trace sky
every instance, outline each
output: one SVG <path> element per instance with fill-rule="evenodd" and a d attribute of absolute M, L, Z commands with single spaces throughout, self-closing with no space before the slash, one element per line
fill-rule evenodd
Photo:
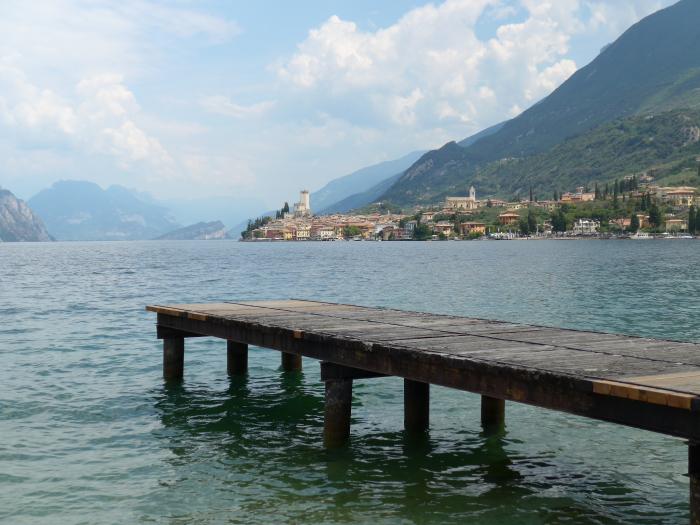
<path fill-rule="evenodd" d="M 193 1 L 105 0 L 3 0 L 0 4 L 0 184 L 25 199 L 60 179 L 89 180 L 106 187 L 114 183 L 165 199 L 222 198 L 255 201 L 271 208 L 294 198 L 302 187 L 315 191 L 330 180 L 369 165 L 464 138 L 488 126 L 513 117 L 545 96 L 641 18 L 675 2 L 671 0 L 452 0 L 429 2 L 410 0 Z"/>

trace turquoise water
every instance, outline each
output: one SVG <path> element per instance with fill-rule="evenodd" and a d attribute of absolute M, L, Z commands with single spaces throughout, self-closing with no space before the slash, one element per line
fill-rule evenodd
<path fill-rule="evenodd" d="M 687 522 L 686 447 L 680 440 L 516 404 L 507 406 L 507 431 L 504 437 L 483 436 L 479 427 L 479 396 L 432 387 L 430 436 L 419 442 L 406 439 L 402 431 L 402 382 L 394 378 L 358 381 L 354 390 L 352 440 L 346 450 L 327 452 L 322 448 L 322 388 L 318 363 L 305 359 L 303 374 L 281 373 L 278 352 L 251 348 L 249 378 L 230 381 L 225 372 L 225 344 L 218 340 L 188 340 L 184 384 L 166 388 L 161 379 L 161 347 L 155 338 L 154 317 L 143 311 L 144 304 L 298 297 L 700 341 L 700 244 L 691 241 L 603 242 L 506 242 L 261 244 L 218 242 L 0 244 L 0 521 L 6 523 L 124 523 L 213 524 L 217 523 L 534 524 L 674 524 Z"/>

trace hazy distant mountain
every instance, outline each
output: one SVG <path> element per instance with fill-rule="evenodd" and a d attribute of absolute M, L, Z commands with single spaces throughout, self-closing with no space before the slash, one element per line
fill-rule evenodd
<path fill-rule="evenodd" d="M 160 236 L 155 240 L 220 240 L 229 238 L 225 225 L 220 221 L 215 221 L 211 222 L 201 222 L 182 228 L 173 231 Z"/>
<path fill-rule="evenodd" d="M 447 193 L 465 193 L 468 186 L 474 183 L 482 194 L 496 192 L 503 196 L 526 192 L 529 183 L 508 170 L 493 169 L 498 165 L 544 153 L 561 143 L 616 120 L 635 115 L 652 115 L 680 108 L 700 108 L 700 0 L 683 0 L 673 6 L 649 16 L 632 27 L 588 65 L 577 72 L 549 96 L 517 117 L 505 123 L 495 132 L 465 147 L 450 143 L 437 150 L 429 152 L 411 166 L 382 198 L 400 205 L 433 203 Z M 547 180 L 540 180 L 538 190 L 546 191 L 563 185 L 563 180 L 588 183 L 586 172 L 579 178 L 571 171 L 574 165 L 560 164 Z"/>
<path fill-rule="evenodd" d="M 43 190 L 29 200 L 29 205 L 43 217 L 49 230 L 58 240 L 128 240 L 151 239 L 179 227 L 166 208 L 141 200 L 131 190 L 118 186 L 112 186 L 105 190 L 96 184 L 84 181 L 61 181 L 56 183 L 49 189 Z"/>
<path fill-rule="evenodd" d="M 338 207 L 334 206 L 347 198 L 366 191 L 389 178 L 401 173 L 413 164 L 425 152 L 417 151 L 408 154 L 398 159 L 381 163 L 360 169 L 352 173 L 333 180 L 320 189 L 310 195 L 312 209 L 317 213 L 323 210 Z"/>
<path fill-rule="evenodd" d="M 47 231 L 43 222 L 37 214 L 36 215 L 25 202 L 15 197 L 10 191 L 0 188 L 0 242 L 20 242 L 25 241 L 38 242 L 49 241 L 53 240 Z"/>
<path fill-rule="evenodd" d="M 393 176 L 380 182 L 368 190 L 350 196 L 320 211 L 321 214 L 345 213 L 355 209 L 364 207 L 377 201 L 401 177 L 402 173 L 398 173 Z"/>

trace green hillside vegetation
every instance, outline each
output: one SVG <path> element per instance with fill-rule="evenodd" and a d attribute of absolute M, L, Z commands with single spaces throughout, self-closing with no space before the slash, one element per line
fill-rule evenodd
<path fill-rule="evenodd" d="M 546 153 L 525 159 L 506 162 L 491 163 L 476 173 L 474 180 L 492 181 L 498 185 L 491 190 L 504 195 L 520 194 L 524 196 L 531 185 L 540 198 L 549 198 L 553 191 L 569 191 L 578 186 L 592 187 L 596 182 L 601 184 L 629 175 L 650 171 L 658 182 L 669 183 L 673 180 L 677 184 L 700 185 L 697 168 L 700 154 L 700 110 L 677 110 L 659 115 L 627 118 L 608 124 L 554 147 Z"/>
<path fill-rule="evenodd" d="M 469 172 L 457 161 L 445 163 L 427 188 L 419 178 L 403 180 L 405 193 L 391 196 L 393 204 L 402 206 L 437 203 L 449 195 L 462 195 L 472 183 L 481 194 L 508 199 L 518 195 L 526 197 L 531 186 L 539 199 L 551 198 L 553 192 L 571 191 L 577 186 L 592 186 L 596 183 L 603 184 L 628 175 L 649 172 L 662 184 L 700 186 L 697 160 L 700 155 L 700 110 L 675 110 L 657 115 L 638 116 L 622 119 L 602 126 L 556 146 L 545 153 L 522 159 L 510 159 L 489 163 Z M 444 156 L 454 156 L 453 149 L 460 147 L 451 143 L 432 153 L 428 163 L 439 164 Z"/>

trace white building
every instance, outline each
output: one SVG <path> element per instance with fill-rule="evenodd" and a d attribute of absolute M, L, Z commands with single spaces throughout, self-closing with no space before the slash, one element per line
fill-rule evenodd
<path fill-rule="evenodd" d="M 595 220 L 582 218 L 577 220 L 574 224 L 573 229 L 573 234 L 593 234 L 598 233 L 600 226 L 600 222 Z"/>

